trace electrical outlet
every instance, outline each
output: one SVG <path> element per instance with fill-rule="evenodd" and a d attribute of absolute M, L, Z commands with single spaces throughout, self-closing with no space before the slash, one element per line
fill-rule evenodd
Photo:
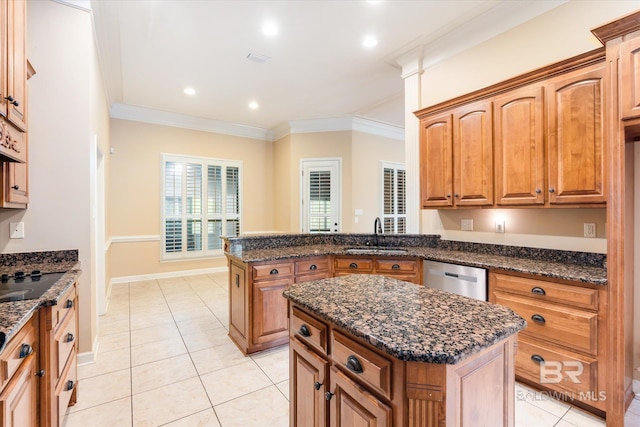
<path fill-rule="evenodd" d="M 24 222 L 13 222 L 11 223 L 10 224 L 10 238 L 24 238 Z"/>
<path fill-rule="evenodd" d="M 496 220 L 495 223 L 495 232 L 498 233 L 505 233 L 505 221 L 503 220 Z"/>
<path fill-rule="evenodd" d="M 589 238 L 595 238 L 596 236 L 596 224 L 594 223 L 584 223 L 584 237 Z"/>
<path fill-rule="evenodd" d="M 462 219 L 461 222 L 461 230 L 464 231 L 473 231 L 473 219 Z"/>

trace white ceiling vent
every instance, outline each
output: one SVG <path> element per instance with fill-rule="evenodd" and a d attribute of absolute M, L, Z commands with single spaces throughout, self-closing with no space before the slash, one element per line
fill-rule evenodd
<path fill-rule="evenodd" d="M 250 52 L 247 56 L 247 59 L 251 60 L 258 63 L 263 64 L 269 61 L 271 58 L 265 55 Z"/>

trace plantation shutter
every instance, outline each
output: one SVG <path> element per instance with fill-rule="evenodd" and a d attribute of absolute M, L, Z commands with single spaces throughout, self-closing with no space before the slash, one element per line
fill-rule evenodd
<path fill-rule="evenodd" d="M 310 171 L 309 182 L 309 232 L 331 232 L 331 175 L 330 171 Z"/>

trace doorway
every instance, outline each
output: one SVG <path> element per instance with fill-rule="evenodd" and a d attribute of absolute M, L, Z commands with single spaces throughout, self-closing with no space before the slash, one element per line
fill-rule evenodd
<path fill-rule="evenodd" d="M 341 159 L 301 159 L 301 233 L 335 233 L 341 231 L 340 219 L 341 215 Z"/>

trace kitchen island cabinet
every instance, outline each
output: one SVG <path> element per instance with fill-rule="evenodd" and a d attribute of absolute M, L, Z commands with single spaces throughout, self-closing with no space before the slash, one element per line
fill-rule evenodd
<path fill-rule="evenodd" d="M 284 295 L 290 302 L 290 426 L 325 426 L 328 418 L 331 426 L 373 425 L 424 426 L 514 425 L 514 351 L 518 331 L 525 327 L 524 320 L 507 308 L 376 275 L 353 275 L 295 284 L 287 288 Z"/>

